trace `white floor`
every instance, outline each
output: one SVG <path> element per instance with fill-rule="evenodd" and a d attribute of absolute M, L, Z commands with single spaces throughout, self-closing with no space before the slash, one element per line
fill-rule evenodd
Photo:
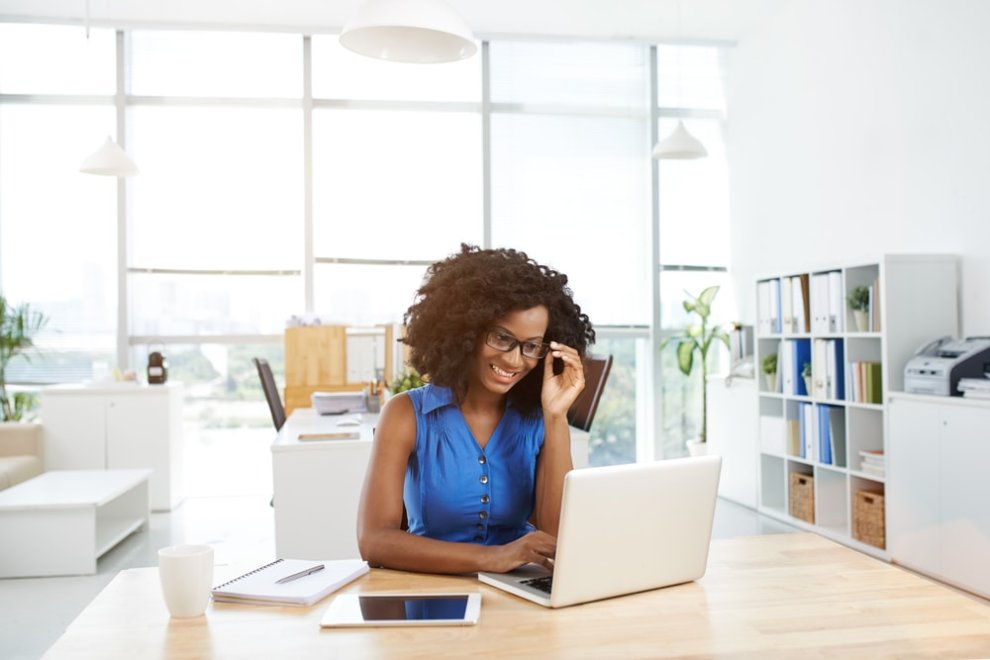
<path fill-rule="evenodd" d="M 185 449 L 185 501 L 171 513 L 152 513 L 149 528 L 131 535 L 99 560 L 97 574 L 90 576 L 11 579 L 0 579 L 0 658 L 7 660 L 40 658 L 71 622 L 121 569 L 156 566 L 158 548 L 183 543 L 205 543 L 214 547 L 218 574 L 230 573 L 232 567 L 240 568 L 270 560 L 274 555 L 274 511 L 269 505 L 272 486 L 270 450 L 271 429 L 259 429 L 208 432 L 200 430 Z M 713 536 L 719 538 L 798 531 L 726 500 L 718 500 Z"/>

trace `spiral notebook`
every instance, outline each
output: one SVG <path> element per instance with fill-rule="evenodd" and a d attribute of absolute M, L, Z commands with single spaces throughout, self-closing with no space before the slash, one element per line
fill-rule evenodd
<path fill-rule="evenodd" d="M 365 561 L 355 559 L 320 561 L 289 559 L 278 559 L 213 588 L 211 592 L 214 601 L 257 604 L 309 606 L 364 574 L 370 569 Z M 299 574 L 304 574 L 296 579 L 278 582 Z M 322 564 L 322 569 L 316 568 Z"/>

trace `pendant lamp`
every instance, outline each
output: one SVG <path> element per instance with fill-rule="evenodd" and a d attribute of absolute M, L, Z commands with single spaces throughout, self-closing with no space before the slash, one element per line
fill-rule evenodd
<path fill-rule="evenodd" d="M 359 54 L 388 61 L 412 63 L 438 63 L 458 61 L 472 56 L 478 50 L 471 30 L 461 17 L 443 0 L 363 0 L 345 25 L 339 39 L 341 46 Z"/>
<path fill-rule="evenodd" d="M 123 177 L 128 177 L 138 174 L 139 170 L 134 162 L 119 145 L 108 136 L 103 145 L 96 151 L 85 159 L 80 167 L 80 172 L 90 174 Z"/>
<path fill-rule="evenodd" d="M 652 152 L 653 159 L 694 159 L 707 157 L 708 153 L 702 143 L 687 131 L 682 119 L 678 116 L 678 122 L 676 127 L 668 136 L 657 143 Z M 675 51 L 675 73 L 677 88 L 680 88 L 681 79 L 679 45 Z M 680 2 L 676 2 L 676 24 L 678 39 L 682 37 L 681 26 Z"/>
<path fill-rule="evenodd" d="M 652 153 L 653 157 L 659 159 L 695 159 L 705 157 L 709 154 L 703 144 L 696 138 L 688 132 L 681 119 L 678 119 L 677 125 L 670 135 L 658 142 L 655 146 Z"/>

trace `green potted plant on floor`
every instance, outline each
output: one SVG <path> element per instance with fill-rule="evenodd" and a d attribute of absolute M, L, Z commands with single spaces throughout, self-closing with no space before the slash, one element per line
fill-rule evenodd
<path fill-rule="evenodd" d="M 868 313 L 870 302 L 870 292 L 868 287 L 864 286 L 856 286 L 847 296 L 847 302 L 850 308 L 852 309 L 857 331 L 864 332 L 868 330 Z"/>
<path fill-rule="evenodd" d="M 709 326 L 709 318 L 712 305 L 720 286 L 714 286 L 704 289 L 697 297 L 685 291 L 689 299 L 683 302 L 684 310 L 697 318 L 678 336 L 666 338 L 661 343 L 661 350 L 669 343 L 676 343 L 676 350 L 678 369 L 686 376 L 690 376 L 694 369 L 696 353 L 698 358 L 702 397 L 700 430 L 697 438 L 687 442 L 688 448 L 692 455 L 705 453 L 707 438 L 707 400 L 706 383 L 709 365 L 709 355 L 714 343 L 720 341 L 729 349 L 729 337 L 727 331 L 718 325 Z"/>
<path fill-rule="evenodd" d="M 9 422 L 20 421 L 33 405 L 35 397 L 31 394 L 20 392 L 10 396 L 7 389 L 6 370 L 11 360 L 19 354 L 29 359 L 25 351 L 33 347 L 33 336 L 47 323 L 47 318 L 39 312 L 32 311 L 27 303 L 17 306 L 10 305 L 4 296 L 0 294 L 0 421 Z"/>

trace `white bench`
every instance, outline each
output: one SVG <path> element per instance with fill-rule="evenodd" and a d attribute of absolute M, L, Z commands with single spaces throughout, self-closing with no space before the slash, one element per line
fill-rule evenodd
<path fill-rule="evenodd" d="M 147 526 L 150 508 L 148 482 L 151 471 L 146 469 L 126 470 L 86 470 L 50 471 L 0 492 L 0 578 L 89 574 L 95 573 L 98 558 L 134 531 Z"/>

